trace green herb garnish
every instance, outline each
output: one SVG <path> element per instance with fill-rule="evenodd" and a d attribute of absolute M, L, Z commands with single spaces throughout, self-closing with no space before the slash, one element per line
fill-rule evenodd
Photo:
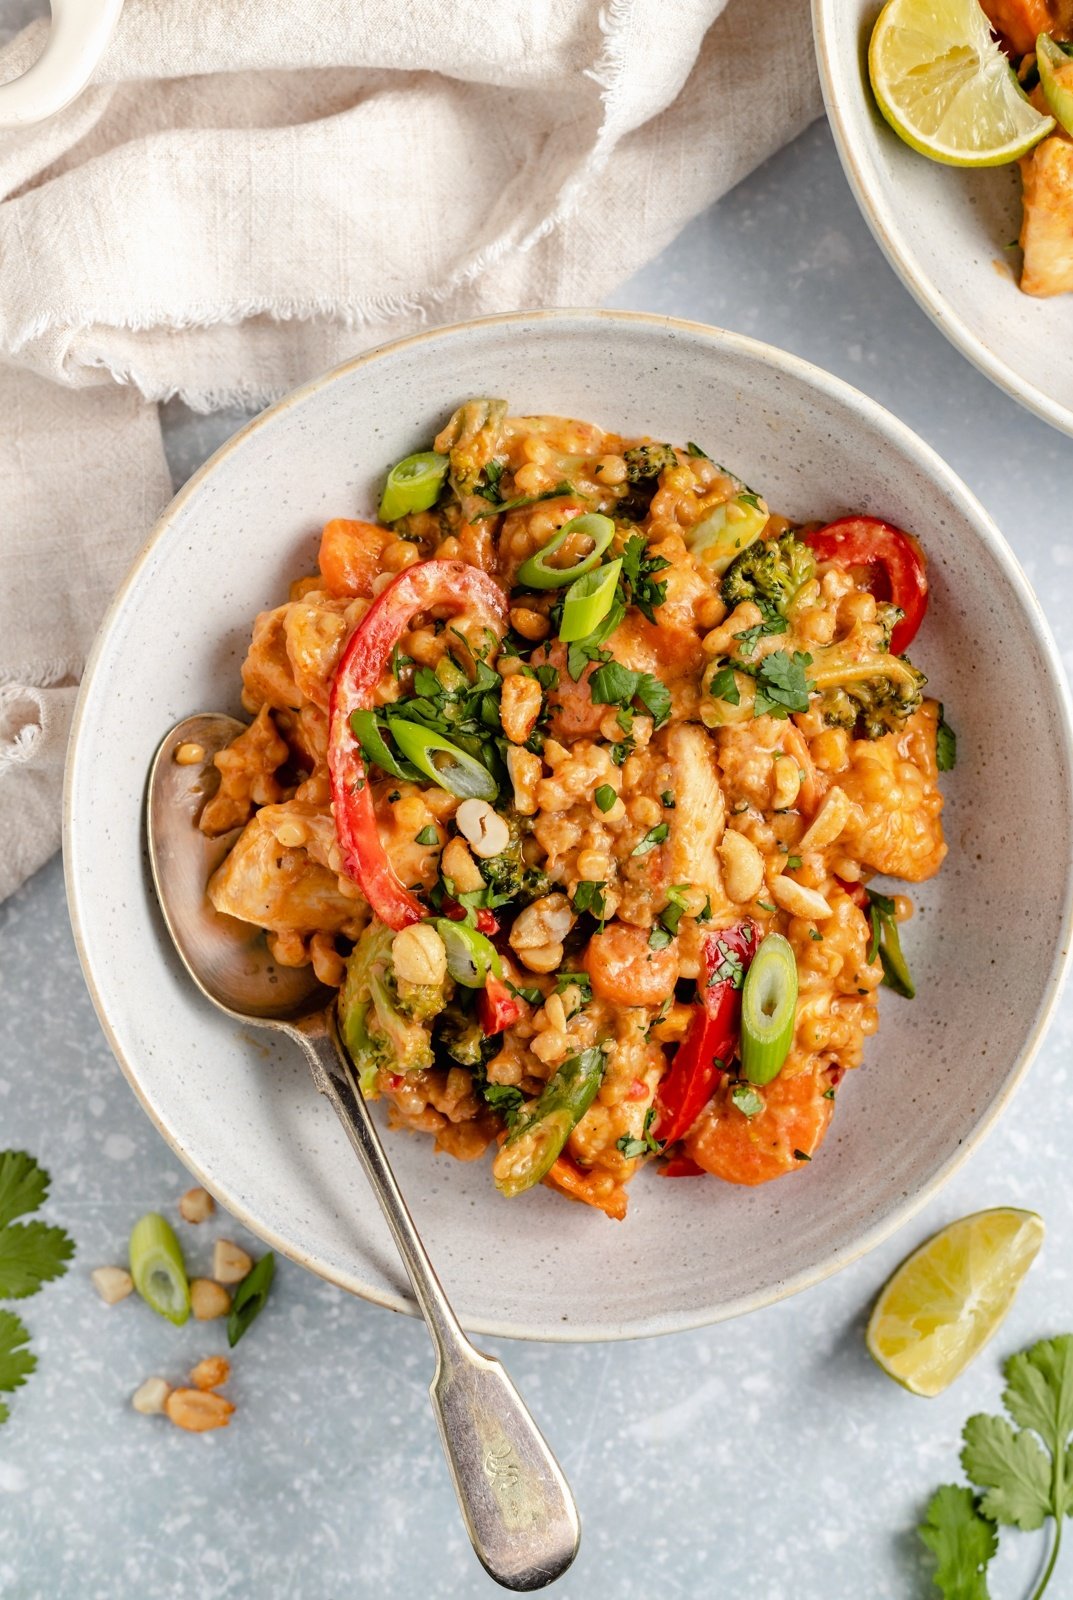
<path fill-rule="evenodd" d="M 37 1220 L 21 1223 L 15 1220 L 37 1210 L 46 1201 L 50 1181 L 48 1173 L 23 1151 L 9 1150 L 0 1153 L 0 1298 L 23 1299 L 35 1294 L 45 1283 L 63 1275 L 74 1252 L 73 1242 L 64 1230 Z M 14 1312 L 0 1310 L 0 1395 L 15 1392 L 36 1368 L 36 1358 L 29 1349 L 30 1331 Z M 0 1425 L 8 1419 L 9 1407 L 0 1399 Z"/>
<path fill-rule="evenodd" d="M 665 822 L 656 825 L 647 832 L 631 852 L 632 857 L 642 856 L 666 841 L 669 835 L 669 824 Z"/>
<path fill-rule="evenodd" d="M 597 788 L 594 795 L 595 802 L 599 810 L 605 814 L 613 808 L 617 801 L 618 797 L 616 792 L 612 786 L 605 784 Z"/>

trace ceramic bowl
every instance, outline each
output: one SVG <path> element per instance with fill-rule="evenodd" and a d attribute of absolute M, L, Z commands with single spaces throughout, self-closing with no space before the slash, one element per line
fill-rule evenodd
<path fill-rule="evenodd" d="M 389 1153 L 447 1288 L 470 1329 L 542 1339 L 604 1339 L 675 1331 L 743 1312 L 810 1285 L 878 1243 L 936 1191 L 996 1120 L 1036 1047 L 1056 994 L 1069 915 L 1073 828 L 1068 711 L 1053 647 L 1039 608 L 1003 538 L 952 472 L 905 427 L 855 390 L 800 360 L 731 333 L 656 317 L 569 312 L 510 315 L 419 335 L 368 354 L 293 394 L 241 431 L 190 480 L 161 519 L 115 601 L 92 654 L 76 716 L 66 795 L 66 862 L 70 907 L 84 971 L 102 1023 L 130 1083 L 167 1142 L 220 1202 L 270 1244 L 328 1279 L 389 1308 L 414 1309 L 376 1205 L 329 1107 L 318 1099 L 298 1052 L 216 1013 L 184 977 L 156 912 L 143 851 L 142 810 L 147 769 L 161 734 L 182 715 L 210 707 L 238 712 L 239 671 L 255 613 L 280 601 L 291 578 L 312 568 L 320 527 L 329 516 L 371 513 L 385 466 L 421 446 L 462 398 L 503 393 L 519 411 L 569 413 L 629 432 L 700 442 L 791 516 L 831 518 L 855 508 L 916 530 L 930 558 L 933 603 L 914 650 L 959 733 L 960 763 L 945 783 L 950 856 L 939 880 L 924 887 L 904 941 L 920 992 L 913 1003 L 883 991 L 881 1032 L 843 1092 L 827 1144 L 808 1169 L 758 1190 L 639 1174 L 622 1225 L 540 1189 L 510 1202 L 496 1196 L 487 1165 L 435 1157 L 428 1138 L 389 1134 Z"/>
<path fill-rule="evenodd" d="M 846 176 L 873 234 L 899 276 L 942 333 L 986 375 L 1019 402 L 1061 430 L 1073 435 L 1073 294 L 1041 300 L 1022 294 L 1017 285 L 1020 255 L 1010 244 L 1019 235 L 1021 181 L 1017 166 L 975 171 L 938 165 L 907 148 L 882 118 L 871 94 L 867 70 L 867 46 L 881 0 L 812 0 L 816 53 L 827 112 Z"/>

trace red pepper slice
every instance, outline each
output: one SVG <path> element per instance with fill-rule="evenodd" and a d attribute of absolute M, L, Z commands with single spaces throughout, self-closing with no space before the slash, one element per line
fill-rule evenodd
<path fill-rule="evenodd" d="M 661 1176 L 669 1178 L 704 1176 L 705 1172 L 692 1157 L 684 1155 L 677 1155 L 659 1168 Z"/>
<path fill-rule="evenodd" d="M 891 649 L 896 654 L 904 653 L 917 633 L 927 608 L 928 583 L 924 553 L 915 537 L 877 518 L 861 515 L 845 517 L 805 536 L 805 540 L 819 561 L 833 561 L 845 567 L 869 567 L 872 578 L 869 587 L 877 599 L 891 601 L 905 613 L 892 632 Z"/>
<path fill-rule="evenodd" d="M 755 952 L 760 936 L 756 924 L 749 918 L 708 935 L 704 942 L 700 1003 L 695 1006 L 693 1019 L 656 1096 L 657 1115 L 653 1133 L 667 1145 L 685 1136 L 703 1109 L 738 1048 L 741 1004 L 741 982 Z M 725 965 L 735 968 L 739 962 L 741 970 L 720 975 Z"/>
<path fill-rule="evenodd" d="M 475 913 L 477 930 L 489 938 L 500 932 L 498 920 L 492 911 L 486 908 L 478 908 Z M 465 920 L 467 913 L 465 908 L 455 899 L 445 896 L 442 903 L 442 911 L 450 920 L 459 921 Z"/>
<path fill-rule="evenodd" d="M 519 999 L 511 994 L 505 983 L 489 972 L 478 998 L 478 1016 L 485 1037 L 492 1037 L 504 1031 L 518 1021 L 523 1013 L 523 1006 Z"/>
<path fill-rule="evenodd" d="M 335 674 L 331 690 L 328 762 L 332 783 L 336 832 L 343 855 L 344 872 L 359 884 L 374 914 L 395 931 L 424 918 L 423 906 L 397 876 L 379 836 L 371 792 L 359 746 L 348 723 L 354 711 L 369 708 L 394 647 L 416 613 L 443 606 L 456 612 L 472 607 L 482 610 L 500 633 L 506 628 L 507 600 L 500 586 L 481 570 L 459 561 L 432 560 L 418 563 L 400 573 L 374 601 L 351 636 Z"/>

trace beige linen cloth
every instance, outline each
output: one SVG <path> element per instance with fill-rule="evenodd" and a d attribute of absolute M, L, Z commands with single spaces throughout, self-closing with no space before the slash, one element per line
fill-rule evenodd
<path fill-rule="evenodd" d="M 806 0 L 476 0 L 129 0 L 94 85 L 73 105 L 40 127 L 0 136 L 0 900 L 58 847 L 63 756 L 78 676 L 109 597 L 170 493 L 155 402 L 178 394 L 196 409 L 265 402 L 359 350 L 415 328 L 503 309 L 594 303 L 669 242 L 685 222 L 806 125 L 819 109 Z M 40 50 L 45 24 L 37 23 L 0 51 L 0 82 L 17 74 Z"/>

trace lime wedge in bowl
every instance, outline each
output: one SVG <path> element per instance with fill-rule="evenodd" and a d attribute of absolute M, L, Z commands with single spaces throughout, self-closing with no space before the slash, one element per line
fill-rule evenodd
<path fill-rule="evenodd" d="M 1073 55 L 1069 54 L 1046 34 L 1040 34 L 1037 40 L 1036 50 L 1040 82 L 1049 108 L 1064 130 L 1073 136 Z"/>
<path fill-rule="evenodd" d="M 980 1211 L 948 1225 L 906 1259 L 883 1288 L 873 1310 L 866 1333 L 866 1348 L 882 1370 L 914 1394 L 932 1398 L 946 1389 L 972 1361 L 1000 1325 L 1044 1240 L 1044 1225 L 1037 1213 L 1013 1207 Z"/>
<path fill-rule="evenodd" d="M 953 166 L 981 167 L 1005 164 L 1025 154 L 1054 127 L 1054 120 L 1039 113 L 1026 98 L 1007 60 L 992 35 L 987 17 L 975 0 L 888 0 L 876 23 L 869 47 L 869 72 L 875 97 L 884 117 L 904 141 L 921 154 Z"/>

